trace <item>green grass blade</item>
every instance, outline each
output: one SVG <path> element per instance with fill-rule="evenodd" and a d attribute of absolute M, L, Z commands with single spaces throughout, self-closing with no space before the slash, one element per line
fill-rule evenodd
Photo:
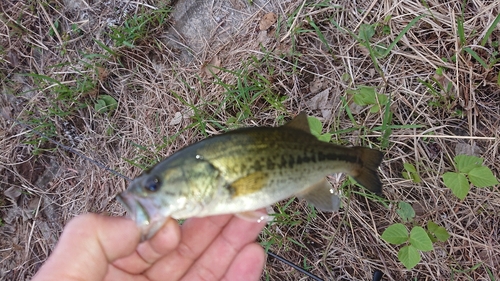
<path fill-rule="evenodd" d="M 60 86 L 63 86 L 60 81 L 57 80 L 48 76 L 35 73 L 25 73 L 27 74 L 22 74 L 23 76 L 27 76 L 42 80 L 43 80 L 54 83 Z"/>
<path fill-rule="evenodd" d="M 485 45 L 487 41 L 491 35 L 493 31 L 494 31 L 500 20 L 500 14 L 499 14 L 492 23 L 485 34 L 481 42 L 481 46 L 485 46 Z"/>
<path fill-rule="evenodd" d="M 419 20 L 425 16 L 424 14 L 413 19 L 398 35 L 395 39 L 387 48 L 385 52 L 381 54 L 381 57 L 383 57 L 387 56 L 390 52 L 401 39 Z"/>
<path fill-rule="evenodd" d="M 382 128 L 381 128 L 383 133 L 380 141 L 381 145 L 381 148 L 386 149 L 389 145 L 389 138 L 392 132 L 392 127 L 391 129 L 390 125 L 392 121 L 392 113 L 390 109 L 391 99 L 391 95 L 389 92 L 389 96 L 385 105 L 385 110 L 384 115 L 382 121 Z"/>
<path fill-rule="evenodd" d="M 94 40 L 94 42 L 100 46 L 102 48 L 112 55 L 115 56 L 119 55 L 118 54 L 110 48 L 100 41 L 98 40 Z"/>
<path fill-rule="evenodd" d="M 458 18 L 457 23 L 457 31 L 459 36 L 460 46 L 462 46 L 466 44 L 466 40 L 465 35 L 464 28 L 463 24 L 464 22 L 463 18 Z"/>
<path fill-rule="evenodd" d="M 489 69 L 489 67 L 486 63 L 475 51 L 468 47 L 465 47 L 462 49 L 468 53 L 480 63 L 485 69 Z"/>
<path fill-rule="evenodd" d="M 357 124 L 357 123 L 353 115 L 345 98 L 346 97 L 340 97 L 341 100 L 344 108 L 348 116 L 354 127 L 358 127 Z"/>
<path fill-rule="evenodd" d="M 309 17 L 308 22 L 313 28 L 321 42 L 326 46 L 329 52 L 331 52 L 331 49 L 323 34 L 319 28 L 312 19 L 313 18 Z"/>

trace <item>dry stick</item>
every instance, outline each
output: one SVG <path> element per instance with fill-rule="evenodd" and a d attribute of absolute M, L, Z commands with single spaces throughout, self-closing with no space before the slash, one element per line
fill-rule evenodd
<path fill-rule="evenodd" d="M 394 135 L 389 137 L 392 138 L 442 138 L 459 139 L 480 140 L 496 140 L 499 138 L 493 137 L 488 137 L 468 136 L 464 136 L 444 135 L 431 135 L 415 134 L 413 135 Z M 382 135 L 380 134 L 376 134 L 378 135 L 373 134 L 375 135 L 365 135 L 365 137 L 379 137 Z"/>
<path fill-rule="evenodd" d="M 64 44 L 62 39 L 59 33 L 52 20 L 52 19 L 47 12 L 44 7 L 43 4 L 39 4 L 39 6 L 43 12 L 53 31 L 59 41 L 61 48 L 64 47 Z M 69 61 L 71 61 L 67 55 L 66 53 L 67 59 Z"/>
<path fill-rule="evenodd" d="M 290 36 L 292 31 L 295 27 L 300 14 L 306 2 L 305 0 L 304 0 L 291 26 L 290 27 L 290 28 L 283 38 L 280 41 L 281 44 L 288 36 Z"/>
<path fill-rule="evenodd" d="M 366 17 L 370 14 L 370 12 L 378 1 L 379 0 L 376 0 L 372 1 L 372 2 L 369 7 L 365 12 L 363 16 L 356 27 L 355 27 L 353 31 L 356 31 L 361 25 L 364 21 Z"/>
<path fill-rule="evenodd" d="M 19 121 L 6 116 L 2 116 L 5 118 L 12 121 L 18 125 L 33 132 L 46 139 L 67 151 L 72 152 L 94 164 L 114 174 L 127 180 L 127 181 L 131 181 L 131 179 L 124 175 L 108 167 L 102 163 L 86 156 L 72 148 L 52 139 L 43 133 L 30 127 L 30 126 L 23 123 Z M 268 250 L 267 253 L 274 258 L 292 267 L 302 273 L 312 278 L 317 281 L 322 281 L 324 280 L 301 267 L 278 255 L 273 253 Z M 34 230 L 34 224 L 33 224 L 27 246 L 28 248 L 30 243 L 32 234 Z M 40 199 L 35 216 L 35 218 L 37 214 L 40 206 L 41 199 Z"/>
<path fill-rule="evenodd" d="M 29 255 L 29 249 L 31 242 L 35 226 L 36 220 L 36 219 L 34 219 L 33 222 L 28 239 L 28 242 L 26 243 L 25 252 L 25 259 L 27 259 Z M 35 218 L 38 216 L 42 200 L 42 197 L 40 197 L 39 200 L 34 217 Z"/>
<path fill-rule="evenodd" d="M 46 18 L 50 25 L 54 33 L 58 39 L 61 46 L 63 46 L 63 41 L 57 29 L 52 21 L 52 19 L 47 12 L 42 4 L 39 5 Z"/>

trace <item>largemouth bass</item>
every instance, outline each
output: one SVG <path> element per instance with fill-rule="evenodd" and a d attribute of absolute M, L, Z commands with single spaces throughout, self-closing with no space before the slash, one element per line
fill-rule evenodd
<path fill-rule="evenodd" d="M 374 193 L 381 193 L 382 185 L 376 170 L 384 157 L 380 151 L 364 147 L 346 147 L 320 141 L 310 133 L 307 117 L 305 113 L 301 113 L 288 123 L 279 127 L 256 127 L 239 129 L 208 138 L 180 150 L 143 173 L 133 180 L 127 190 L 117 196 L 141 229 L 145 239 L 152 237 L 168 217 L 179 219 L 233 213 L 246 218 L 258 220 L 260 214 L 252 212 L 292 196 L 303 198 L 322 211 L 336 211 L 339 207 L 339 199 L 324 176 L 334 173 L 342 172 L 351 176 L 360 184 Z"/>

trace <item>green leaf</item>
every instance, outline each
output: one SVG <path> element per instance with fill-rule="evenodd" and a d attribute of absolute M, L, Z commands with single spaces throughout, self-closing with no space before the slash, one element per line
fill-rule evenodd
<path fill-rule="evenodd" d="M 376 104 L 376 98 L 375 100 L 376 91 L 374 87 L 362 86 L 361 87 L 351 92 L 355 93 L 353 97 L 353 102 L 361 106 Z"/>
<path fill-rule="evenodd" d="M 439 227 L 440 226 L 432 221 L 428 221 L 427 226 L 427 230 L 428 228 L 429 232 L 434 233 Z"/>
<path fill-rule="evenodd" d="M 433 248 L 431 239 L 428 237 L 427 233 L 423 228 L 419 226 L 414 226 L 410 232 L 410 244 L 419 250 L 424 251 L 431 251 Z"/>
<path fill-rule="evenodd" d="M 321 134 L 322 130 L 322 126 L 323 128 L 321 121 L 315 117 L 309 116 L 307 117 L 310 129 L 312 133 L 316 133 Z"/>
<path fill-rule="evenodd" d="M 367 105 L 366 100 L 365 102 L 365 97 L 362 95 L 358 93 L 353 96 L 353 102 L 358 105 L 363 106 Z"/>
<path fill-rule="evenodd" d="M 388 227 L 382 234 L 381 238 L 387 242 L 393 244 L 398 245 L 407 242 L 409 238 L 407 229 L 404 225 L 400 223 L 396 223 Z"/>
<path fill-rule="evenodd" d="M 468 176 L 472 184 L 473 184 L 477 187 L 481 188 L 495 185 L 499 183 L 497 179 L 489 168 L 485 166 L 481 166 L 473 169 L 468 173 Z"/>
<path fill-rule="evenodd" d="M 366 103 L 365 105 L 374 104 L 376 103 L 375 96 L 377 93 L 376 94 L 376 89 L 373 87 L 365 86 L 361 86 L 359 89 L 359 93 L 363 98 Z"/>
<path fill-rule="evenodd" d="M 116 110 L 118 104 L 116 100 L 111 96 L 107 95 L 100 95 L 98 98 L 94 107 L 97 112 L 100 113 L 111 112 L 115 110 Z"/>
<path fill-rule="evenodd" d="M 330 142 L 332 134 L 329 133 L 321 134 L 322 130 L 322 124 L 320 120 L 314 117 L 308 116 L 308 123 L 310 128 L 311 134 L 312 134 L 318 138 L 318 140 L 326 142 Z"/>
<path fill-rule="evenodd" d="M 411 220 L 415 217 L 415 212 L 412 206 L 406 202 L 400 201 L 398 204 L 398 208 L 396 211 L 396 212 L 401 218 L 404 222 L 407 222 Z"/>
<path fill-rule="evenodd" d="M 448 172 L 442 175 L 443 178 L 445 186 L 446 186 L 452 190 L 453 194 L 462 200 L 465 198 L 469 191 L 470 187 L 470 185 L 467 179 L 464 174 L 452 172 Z"/>
<path fill-rule="evenodd" d="M 439 241 L 444 242 L 450 237 L 450 235 L 444 227 L 440 226 L 439 226 L 437 230 L 434 233 L 434 234 Z"/>
<path fill-rule="evenodd" d="M 110 110 L 113 110 L 117 108 L 117 102 L 112 96 L 106 95 L 101 95 L 100 98 L 101 99 L 105 101 L 106 105 L 110 107 Z"/>
<path fill-rule="evenodd" d="M 354 93 L 353 98 L 353 102 L 358 105 L 362 106 L 373 105 L 373 107 L 369 109 L 371 113 L 375 113 L 380 111 L 380 105 L 386 105 L 388 102 L 388 96 L 381 94 L 377 94 L 375 87 L 362 86 L 357 89 L 349 91 L 349 93 Z"/>
<path fill-rule="evenodd" d="M 332 134 L 328 133 L 323 134 L 316 137 L 318 137 L 318 140 L 326 142 L 330 142 Z"/>
<path fill-rule="evenodd" d="M 415 183 L 420 183 L 421 181 L 421 179 L 416 170 L 415 166 L 412 164 L 408 163 L 404 163 L 404 168 L 406 171 L 407 172 L 403 172 L 403 177 L 406 179 L 410 179 Z"/>
<path fill-rule="evenodd" d="M 382 105 L 383 105 L 387 104 L 388 100 L 388 97 L 386 95 L 382 94 L 377 94 L 378 102 Z"/>
<path fill-rule="evenodd" d="M 411 245 L 408 245 L 401 248 L 398 253 L 398 258 L 407 269 L 411 269 L 417 265 L 420 262 L 421 258 L 420 254 L 416 248 Z"/>
<path fill-rule="evenodd" d="M 374 53 L 377 58 L 381 58 L 385 57 L 385 55 L 387 48 L 388 47 L 383 44 L 378 44 L 373 47 Z"/>
<path fill-rule="evenodd" d="M 363 24 L 360 26 L 359 33 L 359 38 L 363 40 L 365 44 L 369 43 L 370 39 L 375 35 L 375 30 L 373 26 L 368 24 Z"/>
<path fill-rule="evenodd" d="M 438 240 L 433 233 L 427 232 L 427 234 L 432 243 L 434 243 L 438 241 Z"/>
<path fill-rule="evenodd" d="M 97 100 L 96 104 L 94 106 L 95 111 L 99 113 L 102 113 L 106 111 L 106 103 L 102 100 Z"/>
<path fill-rule="evenodd" d="M 436 240 L 436 239 L 442 242 L 446 241 L 450 236 L 446 229 L 444 227 L 440 226 L 432 221 L 428 221 L 427 228 L 431 239 L 434 243 Z"/>
<path fill-rule="evenodd" d="M 483 164 L 483 159 L 475 156 L 465 155 L 458 155 L 454 157 L 454 162 L 456 163 L 458 171 L 462 173 L 467 173 L 474 168 L 479 167 Z"/>
<path fill-rule="evenodd" d="M 403 165 L 404 167 L 408 172 L 415 173 L 417 172 L 415 166 L 412 164 L 408 163 L 404 163 Z"/>
<path fill-rule="evenodd" d="M 391 30 L 390 26 L 386 25 L 384 25 L 382 29 L 382 33 L 385 35 L 389 35 L 391 32 Z"/>
<path fill-rule="evenodd" d="M 370 113 L 375 113 L 379 112 L 380 108 L 380 106 L 378 105 L 373 105 L 370 109 Z"/>

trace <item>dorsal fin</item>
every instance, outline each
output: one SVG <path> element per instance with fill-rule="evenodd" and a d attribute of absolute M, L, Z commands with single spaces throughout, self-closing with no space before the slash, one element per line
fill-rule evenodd
<path fill-rule="evenodd" d="M 301 112 L 294 118 L 283 126 L 286 127 L 292 128 L 304 131 L 310 134 L 310 129 L 307 117 L 307 115 L 305 112 Z"/>

